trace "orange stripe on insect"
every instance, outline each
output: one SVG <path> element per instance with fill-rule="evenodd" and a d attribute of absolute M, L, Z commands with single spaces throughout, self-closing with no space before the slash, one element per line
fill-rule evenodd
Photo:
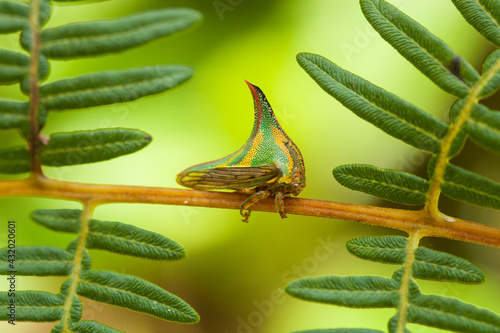
<path fill-rule="evenodd" d="M 263 135 L 262 131 L 259 131 L 255 137 L 251 146 L 246 155 L 241 162 L 241 165 L 246 166 L 250 166 L 252 161 L 255 157 L 257 153 L 258 153 L 263 141 Z"/>
<path fill-rule="evenodd" d="M 229 165 L 232 161 L 242 153 L 244 149 L 244 147 L 242 147 L 239 149 L 234 153 L 232 155 L 228 160 L 223 163 L 222 163 L 217 167 L 221 167 Z"/>

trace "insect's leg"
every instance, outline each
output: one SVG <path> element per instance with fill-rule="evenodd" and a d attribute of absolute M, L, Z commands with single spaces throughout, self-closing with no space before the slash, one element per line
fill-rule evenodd
<path fill-rule="evenodd" d="M 278 208 L 281 218 L 287 218 L 287 216 L 284 209 L 284 204 L 283 197 L 284 199 L 284 194 L 280 192 L 277 192 L 275 195 L 275 201 L 276 205 Z"/>
<path fill-rule="evenodd" d="M 248 208 L 259 201 L 266 198 L 270 195 L 270 191 L 261 191 L 257 192 L 252 195 L 241 204 L 240 209 L 240 214 L 244 217 L 243 222 L 248 222 L 248 219 L 250 215 L 250 211 L 248 211 Z"/>

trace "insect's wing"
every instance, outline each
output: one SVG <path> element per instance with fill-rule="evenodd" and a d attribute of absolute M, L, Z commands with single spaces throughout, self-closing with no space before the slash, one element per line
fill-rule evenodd
<path fill-rule="evenodd" d="M 271 180 L 279 176 L 279 171 L 275 163 L 262 166 L 254 167 L 218 167 L 206 169 L 189 171 L 189 169 L 177 176 L 177 182 L 181 185 L 195 189 L 204 190 L 233 189 L 250 188 L 257 185 Z"/>

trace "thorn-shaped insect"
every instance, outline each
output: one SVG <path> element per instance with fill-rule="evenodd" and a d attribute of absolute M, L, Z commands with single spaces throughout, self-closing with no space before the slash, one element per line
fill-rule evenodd
<path fill-rule="evenodd" d="M 286 218 L 283 197 L 292 194 L 296 196 L 305 188 L 305 169 L 302 155 L 298 148 L 283 130 L 276 119 L 271 107 L 261 89 L 246 81 L 251 91 L 254 102 L 254 126 L 250 137 L 242 147 L 235 152 L 223 158 L 193 166 L 181 172 L 177 177 L 177 182 L 183 186 L 199 190 L 233 190 L 252 195 L 242 203 L 240 213 L 244 217 L 243 221 L 247 222 L 250 215 L 249 208 L 257 202 L 270 196 L 274 196 L 277 207 L 282 218 Z"/>

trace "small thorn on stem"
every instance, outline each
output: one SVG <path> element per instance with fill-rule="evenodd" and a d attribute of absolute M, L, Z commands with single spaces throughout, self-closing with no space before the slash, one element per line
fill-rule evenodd
<path fill-rule="evenodd" d="M 48 145 L 48 142 L 49 144 L 51 138 L 49 137 L 51 136 L 42 135 L 44 134 L 39 134 L 40 141 L 44 146 Z"/>

